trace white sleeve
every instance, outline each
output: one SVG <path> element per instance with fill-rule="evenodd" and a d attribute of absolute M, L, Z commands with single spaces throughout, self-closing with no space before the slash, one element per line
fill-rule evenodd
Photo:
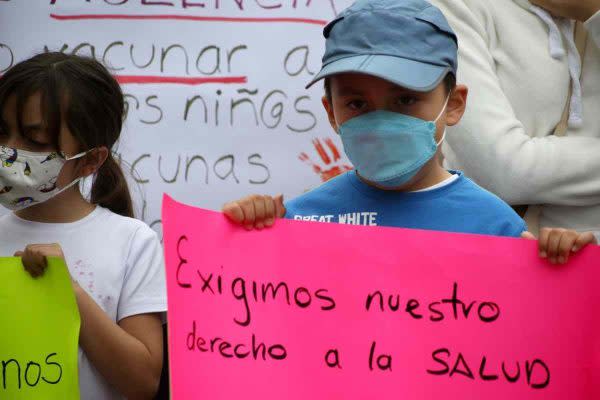
<path fill-rule="evenodd" d="M 597 46 L 600 48 L 600 10 L 598 12 L 588 19 L 584 24 Z"/>
<path fill-rule="evenodd" d="M 157 234 L 146 225 L 142 225 L 136 231 L 131 240 L 126 272 L 120 296 L 117 312 L 117 322 L 129 316 L 147 313 L 161 313 L 167 311 L 165 273 L 163 251 Z"/>
<path fill-rule="evenodd" d="M 487 21 L 483 21 L 470 9 L 466 0 L 430 0 L 442 10 L 459 38 L 459 74 L 461 81 L 467 85 L 470 91 L 466 115 L 458 126 L 450 129 L 446 140 L 465 172 L 485 188 L 495 193 L 511 204 L 546 204 L 580 206 L 600 204 L 600 139 L 588 137 L 543 137 L 543 132 L 526 132 L 522 123 L 518 120 L 495 72 L 495 62 L 489 50 L 486 26 L 493 26 L 493 15 L 486 15 Z M 490 13 L 477 0 L 472 3 L 481 5 L 481 13 Z"/>

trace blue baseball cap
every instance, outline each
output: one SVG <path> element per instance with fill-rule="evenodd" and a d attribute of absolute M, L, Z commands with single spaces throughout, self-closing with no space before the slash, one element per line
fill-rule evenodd
<path fill-rule="evenodd" d="M 326 49 L 321 70 L 307 86 L 308 88 L 321 79 L 340 73 L 361 73 L 378 77 L 408 89 L 423 92 L 432 91 L 451 72 L 456 75 L 458 64 L 457 57 L 458 39 L 440 10 L 425 0 L 358 0 L 324 28 L 324 35 L 326 39 Z"/>

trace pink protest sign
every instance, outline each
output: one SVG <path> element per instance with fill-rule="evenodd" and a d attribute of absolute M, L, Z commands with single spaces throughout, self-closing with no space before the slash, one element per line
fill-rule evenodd
<path fill-rule="evenodd" d="M 555 267 L 538 258 L 534 241 L 398 229 L 361 227 L 279 220 L 273 229 L 249 232 L 231 225 L 221 214 L 188 207 L 164 197 L 163 216 L 169 303 L 169 339 L 173 399 L 404 399 L 600 399 L 600 345 L 598 313 L 600 309 L 600 248 L 591 247 L 574 257 L 566 267 Z"/>

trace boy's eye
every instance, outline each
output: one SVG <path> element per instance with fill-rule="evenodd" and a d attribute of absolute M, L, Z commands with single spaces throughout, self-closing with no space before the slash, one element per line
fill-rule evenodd
<path fill-rule="evenodd" d="M 398 100 L 398 104 L 401 105 L 405 106 L 409 105 L 413 105 L 417 100 L 415 97 L 411 96 L 401 96 Z"/>
<path fill-rule="evenodd" d="M 365 107 L 366 103 L 365 101 L 359 100 L 353 100 L 349 102 L 348 101 L 347 105 L 350 109 L 355 110 L 359 110 Z"/>

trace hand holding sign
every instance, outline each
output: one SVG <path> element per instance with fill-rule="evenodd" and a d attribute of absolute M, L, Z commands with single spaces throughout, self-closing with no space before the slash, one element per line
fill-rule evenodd
<path fill-rule="evenodd" d="M 261 230 L 266 227 L 271 227 L 277 218 L 283 218 L 286 213 L 282 195 L 278 195 L 274 197 L 266 195 L 252 195 L 242 199 L 225 204 L 223 208 L 223 213 L 231 220 L 237 224 L 244 225 L 248 231 L 254 228 Z"/>
<path fill-rule="evenodd" d="M 589 232 L 580 233 L 574 230 L 570 230 L 559 228 L 542 228 L 540 231 L 540 236 L 538 240 L 531 232 L 524 232 L 520 237 L 530 240 L 537 240 L 539 255 L 542 258 L 547 259 L 553 264 L 567 264 L 571 255 L 576 253 L 590 244 L 597 245 L 598 243 L 593 233 Z"/>
<path fill-rule="evenodd" d="M 262 232 L 248 232 L 230 225 L 222 215 L 181 205 L 166 197 L 164 204 L 164 225 L 168 283 L 171 362 L 173 397 L 181 400 L 201 396 L 213 399 L 249 398 L 324 399 L 524 398 L 533 399 L 599 399 L 600 345 L 595 334 L 599 327 L 592 311 L 600 307 L 598 260 L 600 249 L 590 247 L 573 256 L 568 267 L 558 268 L 539 258 L 532 242 L 512 239 L 433 232 L 280 221 L 275 228 Z"/>
<path fill-rule="evenodd" d="M 64 255 L 59 244 L 33 244 L 28 246 L 22 251 L 15 252 L 15 257 L 21 257 L 25 270 L 30 273 L 33 277 L 37 277 L 43 275 L 48 266 L 48 257 L 52 257 L 60 259 L 64 261 Z"/>

